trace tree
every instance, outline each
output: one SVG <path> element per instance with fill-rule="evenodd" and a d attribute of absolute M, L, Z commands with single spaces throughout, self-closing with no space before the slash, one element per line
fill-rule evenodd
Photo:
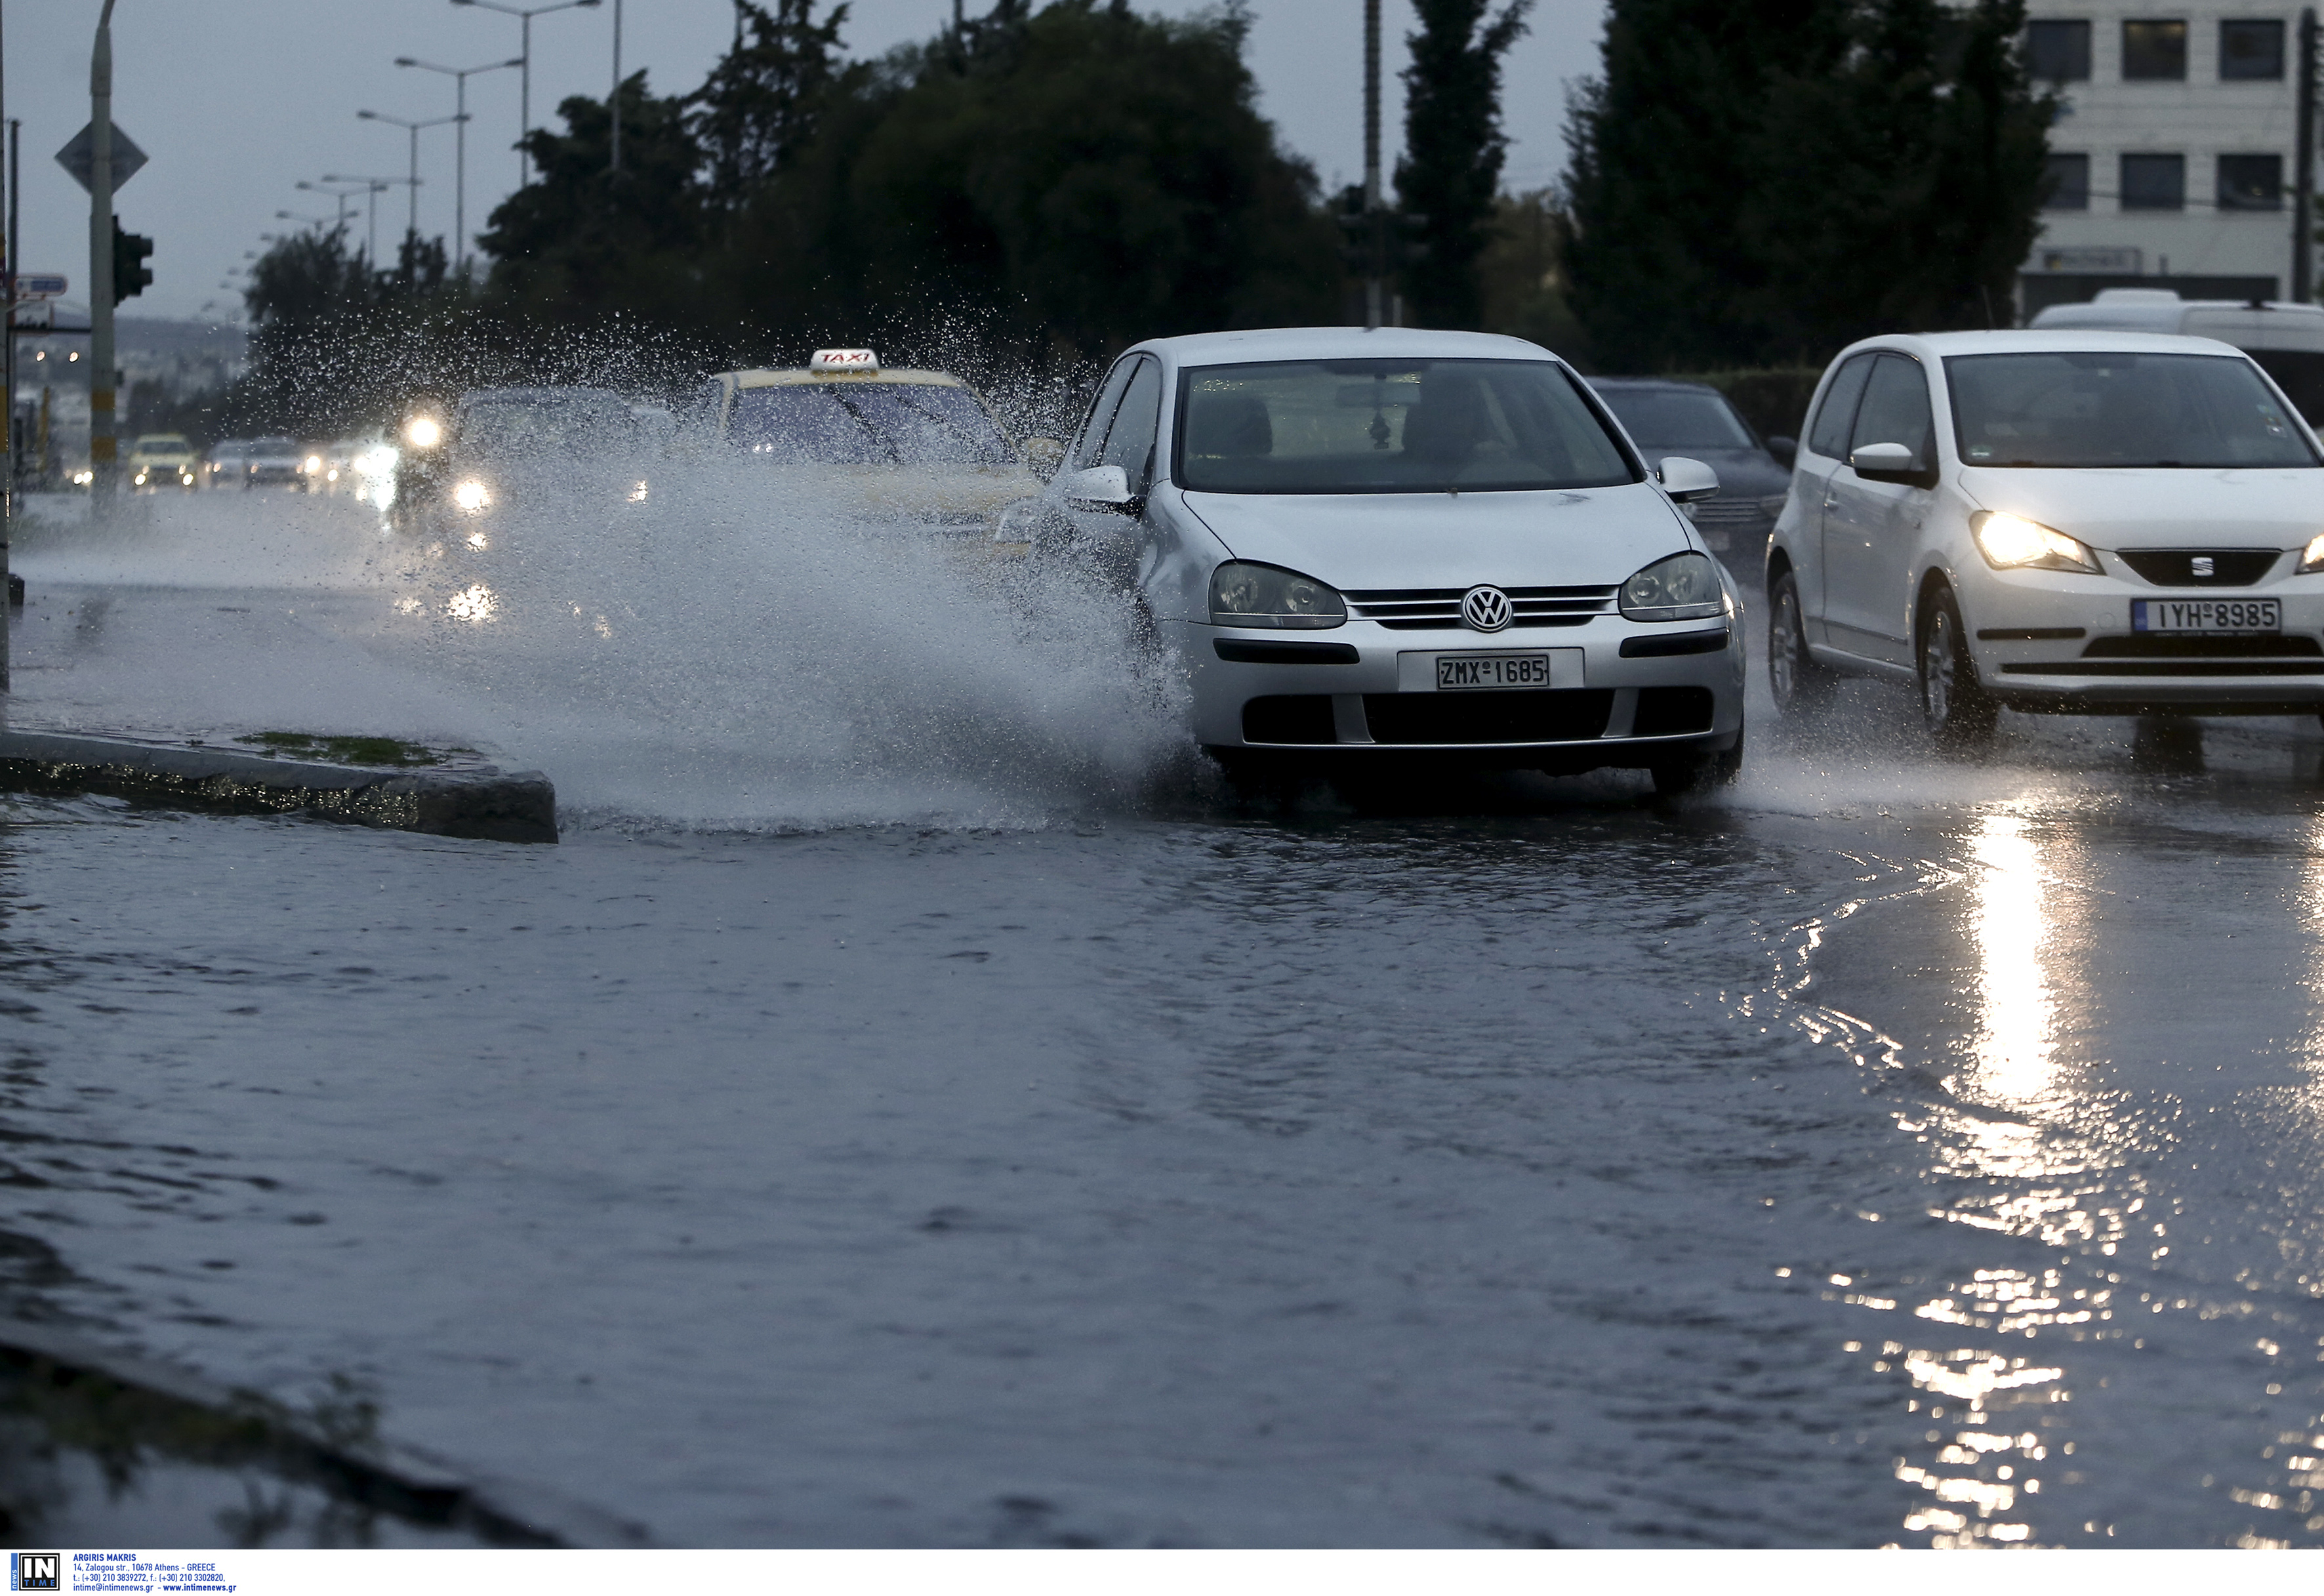
<path fill-rule="evenodd" d="M 838 54 L 849 5 L 836 5 L 820 24 L 813 20 L 813 0 L 775 0 L 773 12 L 749 0 L 737 0 L 737 43 L 716 64 L 707 80 L 687 98 L 687 128 L 706 161 L 706 187 L 713 202 L 727 208 L 741 204 L 757 186 L 789 166 L 812 141 L 826 97 L 844 76 Z"/>
<path fill-rule="evenodd" d="M 2016 46 L 2024 23 L 2023 0 L 1979 0 L 1954 8 L 1929 0 L 1615 0 L 1606 34 L 1604 75 L 1577 97 L 1570 119 L 1572 217 L 1565 250 L 1572 300 L 1600 362 L 1610 369 L 1672 370 L 1819 362 L 1853 338 L 1881 331 L 2006 324 L 2015 272 L 2036 234 L 2052 101 L 2029 86 Z"/>
<path fill-rule="evenodd" d="M 1499 116 L 1502 57 L 1525 32 L 1532 0 L 1510 0 L 1496 16 L 1489 0 L 1414 0 L 1420 30 L 1406 36 L 1411 63 L 1401 74 L 1406 88 L 1406 152 L 1397 165 L 1395 181 L 1401 208 L 1425 219 L 1411 230 L 1424 252 L 1404 269 L 1406 291 L 1419 326 L 1474 328 L 1482 312 L 1477 263 L 1491 241 L 1506 144 Z"/>

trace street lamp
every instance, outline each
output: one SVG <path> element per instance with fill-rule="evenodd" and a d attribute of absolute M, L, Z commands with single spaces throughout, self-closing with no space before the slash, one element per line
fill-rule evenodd
<path fill-rule="evenodd" d="M 418 133 L 426 128 L 465 122 L 467 118 L 465 113 L 448 116 L 414 121 L 364 109 L 356 112 L 360 119 L 379 121 L 405 128 L 410 134 L 410 210 L 408 232 L 410 238 L 417 239 L 416 208 L 417 189 L 420 181 L 418 172 Z"/>
<path fill-rule="evenodd" d="M 325 174 L 322 183 L 361 185 L 348 192 L 365 192 L 368 196 L 368 236 L 366 260 L 376 263 L 376 200 L 379 194 L 402 183 L 405 180 L 360 177 L 339 174 Z M 318 192 L 333 193 L 337 191 L 300 181 L 299 188 Z"/>
<path fill-rule="evenodd" d="M 459 124 L 456 133 L 456 259 L 464 276 L 466 269 L 468 239 L 465 225 L 465 124 L 467 119 L 465 100 L 466 77 L 493 70 L 524 67 L 521 57 L 470 69 L 456 69 L 404 56 L 394 60 L 398 68 L 426 69 L 455 78 L 456 88 L 456 108 Z"/>
<path fill-rule="evenodd" d="M 519 17 L 521 24 L 521 83 L 520 188 L 530 181 L 529 152 L 523 143 L 530 132 L 530 30 L 534 16 L 568 9 L 598 7 L 603 0 L 559 0 L 554 4 L 526 7 L 506 4 L 500 0 L 450 0 L 455 6 L 474 6 Z"/>
<path fill-rule="evenodd" d="M 277 219 L 299 221 L 318 228 L 334 226 L 343 228 L 345 225 L 344 207 L 336 224 L 330 218 L 279 209 L 275 214 Z"/>

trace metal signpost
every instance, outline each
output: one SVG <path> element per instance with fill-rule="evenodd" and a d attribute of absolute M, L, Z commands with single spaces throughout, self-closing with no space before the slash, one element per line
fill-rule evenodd
<path fill-rule="evenodd" d="M 115 334 L 113 196 L 115 188 L 144 163 L 143 154 L 112 125 L 112 61 L 110 20 L 116 0 L 104 0 L 92 52 L 90 83 L 92 109 L 90 124 L 58 154 L 58 161 L 88 188 L 90 195 L 91 435 L 91 512 L 93 520 L 108 520 L 113 509 L 117 483 L 116 356 Z M 116 171 L 116 143 L 121 169 Z"/>

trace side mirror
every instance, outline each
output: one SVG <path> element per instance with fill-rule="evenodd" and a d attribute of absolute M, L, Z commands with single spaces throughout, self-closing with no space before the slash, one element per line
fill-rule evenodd
<path fill-rule="evenodd" d="M 1143 512 L 1144 500 L 1131 493 L 1125 469 L 1116 465 L 1090 467 L 1058 479 L 1056 484 L 1067 506 L 1076 511 L 1115 513 L 1135 518 Z"/>
<path fill-rule="evenodd" d="M 1932 485 L 1931 477 L 1907 446 L 1893 442 L 1878 442 L 1858 447 L 1849 457 L 1849 462 L 1858 476 L 1868 480 Z"/>
<path fill-rule="evenodd" d="M 1718 494 L 1720 485 L 1715 471 L 1704 463 L 1688 457 L 1672 457 L 1662 459 L 1655 475 L 1668 494 L 1674 501 L 1684 503 L 1711 498 Z"/>
<path fill-rule="evenodd" d="M 1788 468 L 1795 466 L 1797 450 L 1797 439 L 1784 436 L 1772 436 L 1766 440 L 1767 453 L 1779 463 Z"/>
<path fill-rule="evenodd" d="M 1023 447 L 1023 454 L 1028 466 L 1039 475 L 1052 475 L 1062 463 L 1065 457 L 1065 447 L 1059 440 L 1045 437 L 1026 438 Z"/>

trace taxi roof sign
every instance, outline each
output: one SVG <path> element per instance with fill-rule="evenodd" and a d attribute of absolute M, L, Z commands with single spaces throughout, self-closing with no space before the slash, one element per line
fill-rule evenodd
<path fill-rule="evenodd" d="M 845 373 L 877 374 L 881 369 L 877 355 L 868 347 L 849 349 L 825 349 L 815 351 L 809 362 L 808 371 L 818 374 Z"/>

